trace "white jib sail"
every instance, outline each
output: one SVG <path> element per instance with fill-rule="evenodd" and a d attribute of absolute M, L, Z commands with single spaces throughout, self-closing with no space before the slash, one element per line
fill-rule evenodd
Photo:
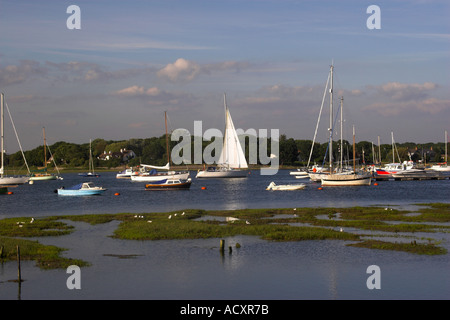
<path fill-rule="evenodd" d="M 243 169 L 248 168 L 247 162 L 235 129 L 230 113 L 225 101 L 225 95 L 224 98 L 225 110 L 226 124 L 225 128 L 224 141 L 222 151 L 217 165 L 224 166 L 230 168 L 241 168 Z"/>

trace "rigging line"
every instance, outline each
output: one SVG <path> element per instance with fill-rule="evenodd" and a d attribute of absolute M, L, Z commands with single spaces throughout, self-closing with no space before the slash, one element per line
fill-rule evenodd
<path fill-rule="evenodd" d="M 324 103 L 326 95 L 329 82 L 330 78 L 330 73 L 328 73 L 328 78 L 325 87 L 322 102 L 319 114 L 318 120 L 316 126 L 313 140 L 312 144 L 308 161 L 307 168 L 309 168 L 310 162 L 312 155 L 315 141 L 319 124 L 320 119 L 323 108 Z"/>
<path fill-rule="evenodd" d="M 51 146 L 47 145 L 48 150 L 52 159 L 56 169 L 58 173 L 59 174 L 60 174 L 59 170 L 57 166 L 54 158 L 52 153 L 50 149 L 50 147 Z"/>
<path fill-rule="evenodd" d="M 12 125 L 20 148 L 23 158 L 29 174 L 31 174 L 29 167 L 24 154 L 23 149 L 20 142 L 12 117 L 7 103 L 5 103 L 6 108 L 8 112 Z"/>

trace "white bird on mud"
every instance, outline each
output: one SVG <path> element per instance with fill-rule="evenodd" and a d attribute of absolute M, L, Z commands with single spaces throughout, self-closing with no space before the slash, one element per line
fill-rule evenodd
<path fill-rule="evenodd" d="M 34 218 L 32 218 L 30 222 L 31 223 L 33 223 L 34 222 Z"/>
<path fill-rule="evenodd" d="M 249 226 L 250 223 L 247 219 L 246 224 L 248 224 Z"/>
<path fill-rule="evenodd" d="M 172 215 L 169 215 L 168 219 L 171 219 L 172 217 Z"/>

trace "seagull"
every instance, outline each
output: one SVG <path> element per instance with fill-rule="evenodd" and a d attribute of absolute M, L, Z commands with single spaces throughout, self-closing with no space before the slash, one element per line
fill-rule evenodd
<path fill-rule="evenodd" d="M 172 215 L 169 215 L 168 219 L 171 219 Z"/>
<path fill-rule="evenodd" d="M 246 224 L 250 224 L 250 222 L 248 221 L 246 221 Z"/>
<path fill-rule="evenodd" d="M 296 209 L 297 208 L 292 209 L 295 211 Z"/>
<path fill-rule="evenodd" d="M 340 231 L 341 232 L 343 232 L 343 228 L 341 226 Z"/>
<path fill-rule="evenodd" d="M 152 223 L 152 221 L 150 220 L 146 221 L 149 223 Z"/>
<path fill-rule="evenodd" d="M 185 215 L 185 212 L 183 212 L 182 215 Z"/>
<path fill-rule="evenodd" d="M 34 222 L 34 218 L 32 218 L 30 222 L 31 223 L 33 223 Z"/>
<path fill-rule="evenodd" d="M 177 213 L 175 213 L 174 216 L 177 216 Z"/>

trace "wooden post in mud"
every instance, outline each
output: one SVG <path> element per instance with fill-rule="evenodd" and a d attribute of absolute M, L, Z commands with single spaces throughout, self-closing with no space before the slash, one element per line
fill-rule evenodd
<path fill-rule="evenodd" d="M 21 275 L 20 258 L 20 248 L 18 244 L 17 247 L 17 254 L 18 270 L 18 282 L 21 283 Z"/>
<path fill-rule="evenodd" d="M 225 245 L 225 240 L 221 239 L 220 242 L 220 250 L 223 254 Z"/>
<path fill-rule="evenodd" d="M 0 249 L 0 259 L 4 258 L 3 257 L 3 248 L 5 247 L 1 246 Z"/>

